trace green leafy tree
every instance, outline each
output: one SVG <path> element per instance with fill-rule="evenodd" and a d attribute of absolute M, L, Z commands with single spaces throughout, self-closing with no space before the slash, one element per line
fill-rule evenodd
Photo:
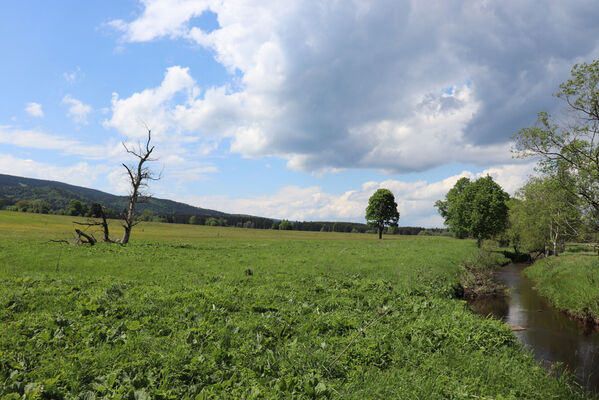
<path fill-rule="evenodd" d="M 30 207 L 28 211 L 31 212 L 36 213 L 47 214 L 50 210 L 50 204 L 49 204 L 45 201 L 41 199 L 37 199 L 32 201 Z"/>
<path fill-rule="evenodd" d="M 489 239 L 501 233 L 505 230 L 507 224 L 508 212 L 507 203 L 509 196 L 488 174 L 486 177 L 478 179 L 465 189 L 464 198 L 471 199 L 470 222 L 469 230 L 476 239 L 479 247 L 484 239 Z"/>
<path fill-rule="evenodd" d="M 26 212 L 29 210 L 30 206 L 30 202 L 26 200 L 20 200 L 16 202 L 15 206 L 19 212 Z"/>
<path fill-rule="evenodd" d="M 87 213 L 88 209 L 87 204 L 83 203 L 78 200 L 74 199 L 72 199 L 69 203 L 67 207 L 65 212 L 67 215 L 76 216 L 83 216 Z"/>
<path fill-rule="evenodd" d="M 152 222 L 166 223 L 168 222 L 167 218 L 161 215 L 157 215 L 153 217 L 152 218 Z"/>
<path fill-rule="evenodd" d="M 195 225 L 199 224 L 199 220 L 197 216 L 196 215 L 192 215 L 189 220 L 189 224 L 194 225 Z"/>
<path fill-rule="evenodd" d="M 138 219 L 140 221 L 149 222 L 147 221 L 152 221 L 153 215 L 152 211 L 148 208 L 146 208 L 141 214 Z"/>
<path fill-rule="evenodd" d="M 479 248 L 484 239 L 488 239 L 503 232 L 506 228 L 508 217 L 508 208 L 506 203 L 510 197 L 489 175 L 472 182 L 466 178 L 461 178 L 447 194 L 445 201 L 437 201 L 435 204 L 441 214 L 445 219 L 445 223 L 456 236 L 462 238 L 469 236 L 476 238 Z"/>
<path fill-rule="evenodd" d="M 279 223 L 279 230 L 292 230 L 293 227 L 291 223 L 287 220 L 284 220 Z"/>
<path fill-rule="evenodd" d="M 396 226 L 400 216 L 393 193 L 387 189 L 379 189 L 370 197 L 368 206 L 366 208 L 366 213 L 365 217 L 367 221 L 368 225 L 375 226 L 378 231 L 379 239 L 382 239 L 382 234 L 385 226 Z"/>
<path fill-rule="evenodd" d="M 439 200 L 434 204 L 438 209 L 440 214 L 445 220 L 445 224 L 447 225 L 457 238 L 464 238 L 468 236 L 470 223 L 470 211 L 467 204 L 472 200 L 464 195 L 465 188 L 469 186 L 471 183 L 470 179 L 464 177 L 459 179 L 456 183 L 448 192 L 444 201 Z"/>
<path fill-rule="evenodd" d="M 509 227 L 507 231 L 514 248 L 526 252 L 544 252 L 548 254 L 550 250 L 556 257 L 567 240 L 571 240 L 578 236 L 578 230 L 582 223 L 582 217 L 578 197 L 572 193 L 572 189 L 563 185 L 564 179 L 552 176 L 530 178 L 526 184 L 516 194 L 519 200 L 510 202 L 510 213 Z"/>
<path fill-rule="evenodd" d="M 206 224 L 208 226 L 218 226 L 219 224 L 217 219 L 213 217 L 211 217 L 207 219 Z"/>
<path fill-rule="evenodd" d="M 90 217 L 95 218 L 101 218 L 103 214 L 106 215 L 105 211 L 103 209 L 102 205 L 98 203 L 92 203 L 92 204 L 89 208 L 89 209 L 88 213 Z"/>
<path fill-rule="evenodd" d="M 514 136 L 515 142 L 513 150 L 516 156 L 522 158 L 533 157 L 539 159 L 539 167 L 545 173 L 573 182 L 573 186 L 565 185 L 585 202 L 587 206 L 599 213 L 599 141 L 597 137 L 599 133 L 599 60 L 591 63 L 576 64 L 571 70 L 571 79 L 561 84 L 555 96 L 565 102 L 567 112 L 555 120 L 548 112 L 539 112 L 536 125 L 522 129 Z M 562 174 L 556 173 L 562 169 Z"/>

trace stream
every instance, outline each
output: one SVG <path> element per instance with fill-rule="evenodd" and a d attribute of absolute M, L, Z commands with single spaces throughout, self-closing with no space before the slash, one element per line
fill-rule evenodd
<path fill-rule="evenodd" d="M 470 303 L 472 308 L 478 313 L 484 315 L 491 315 L 513 326 L 518 326 L 526 329 L 513 332 L 524 346 L 532 351 L 536 359 L 542 361 L 547 365 L 560 362 L 575 375 L 577 381 L 588 390 L 599 393 L 599 332 L 569 318 L 563 313 L 549 305 L 533 288 L 533 283 L 520 272 L 528 265 L 522 264 L 510 264 L 497 270 L 494 275 L 494 280 L 506 286 L 509 290 L 509 295 L 505 296 L 477 299 Z"/>

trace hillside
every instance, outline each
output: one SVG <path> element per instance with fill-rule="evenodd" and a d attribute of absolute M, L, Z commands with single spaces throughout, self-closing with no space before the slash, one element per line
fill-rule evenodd
<path fill-rule="evenodd" d="M 0 199 L 5 207 L 13 205 L 20 200 L 26 200 L 31 201 L 39 199 L 48 203 L 53 211 L 65 210 L 71 200 L 75 199 L 87 204 L 99 203 L 115 211 L 114 216 L 127 207 L 127 198 L 97 190 L 54 181 L 29 178 L 0 174 Z M 223 226 L 227 226 L 266 229 L 278 229 L 280 220 L 270 218 L 240 214 L 230 214 L 214 210 L 195 207 L 187 204 L 166 199 L 152 198 L 143 203 L 139 203 L 137 209 L 140 214 L 149 209 L 155 217 L 159 217 L 155 221 L 190 224 L 190 216 L 197 216 L 194 224 L 204 225 L 209 223 L 209 219 L 219 219 L 210 223 Z M 349 222 L 315 221 L 294 221 L 286 229 L 306 231 L 346 232 L 370 232 L 373 228 L 363 223 Z M 416 235 L 420 234 L 433 235 L 449 234 L 446 229 L 425 229 L 421 227 L 402 226 L 394 229 L 392 234 L 409 235 Z"/>
<path fill-rule="evenodd" d="M 125 196 L 119 196 L 97 190 L 54 181 L 36 179 L 0 174 L 0 198 L 4 199 L 5 205 L 13 204 L 17 201 L 41 199 L 49 203 L 52 209 L 64 209 L 73 198 L 88 204 L 99 203 L 115 210 L 123 210 L 128 202 Z M 166 199 L 152 198 L 138 206 L 140 212 L 148 208 L 156 215 L 172 214 L 177 215 L 194 215 L 227 216 L 228 214 L 215 210 L 205 209 Z"/>

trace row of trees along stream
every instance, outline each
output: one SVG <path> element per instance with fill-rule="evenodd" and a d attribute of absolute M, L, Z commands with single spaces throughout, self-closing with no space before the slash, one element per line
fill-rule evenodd
<path fill-rule="evenodd" d="M 447 194 L 444 200 L 439 200 L 435 204 L 450 230 L 458 237 L 475 237 L 480 245 L 483 239 L 494 237 L 512 245 L 516 253 L 560 254 L 566 241 L 575 240 L 585 242 L 597 249 L 599 222 L 599 61 L 574 65 L 570 79 L 561 84 L 555 96 L 565 103 L 564 112 L 555 117 L 546 112 L 540 112 L 535 125 L 521 129 L 514 137 L 513 153 L 515 157 L 537 159 L 538 176 L 530 177 L 527 183 L 511 198 L 488 176 L 472 182 L 467 178 L 461 178 Z"/>
<path fill-rule="evenodd" d="M 509 235 L 515 247 L 528 251 L 544 249 L 547 254 L 551 250 L 557 256 L 565 241 L 575 239 L 597 244 L 599 205 L 599 60 L 588 64 L 578 64 L 573 67 L 570 79 L 560 85 L 559 91 L 554 95 L 565 104 L 564 112 L 555 117 L 546 112 L 539 112 L 536 125 L 522 129 L 515 137 L 514 153 L 516 157 L 538 159 L 537 169 L 542 176 L 533 178 L 517 193 L 517 199 L 511 206 Z"/>

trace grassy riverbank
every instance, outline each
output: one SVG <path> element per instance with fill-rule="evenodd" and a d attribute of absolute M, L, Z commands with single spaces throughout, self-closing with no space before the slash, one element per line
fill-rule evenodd
<path fill-rule="evenodd" d="M 589 249 L 583 246 L 571 245 L 567 251 L 558 257 L 551 257 L 537 261 L 523 272 L 535 282 L 535 287 L 540 294 L 548 298 L 550 302 L 558 308 L 567 312 L 575 318 L 592 321 L 599 324 L 599 257 Z"/>
<path fill-rule="evenodd" d="M 387 237 L 380 242 L 374 235 L 272 231 L 147 223 L 137 227 L 129 246 L 102 244 L 92 247 L 74 247 L 47 241 L 69 237 L 73 218 L 0 212 L 0 381 L 0 398 L 107 398 L 138 399 L 275 398 L 538 399 L 587 399 L 566 382 L 567 377 L 552 377 L 522 349 L 506 324 L 472 315 L 463 301 L 453 299 L 464 272 L 463 264 L 476 265 L 479 256 L 474 242 L 438 237 Z"/>

